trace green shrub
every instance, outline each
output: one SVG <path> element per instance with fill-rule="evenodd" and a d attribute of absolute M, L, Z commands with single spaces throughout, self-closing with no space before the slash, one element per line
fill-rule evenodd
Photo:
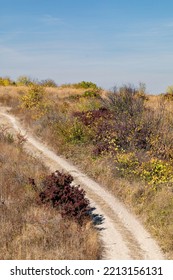
<path fill-rule="evenodd" d="M 99 89 L 97 85 L 95 83 L 83 81 L 82 82 L 74 84 L 73 86 L 76 88 L 91 89 Z"/>

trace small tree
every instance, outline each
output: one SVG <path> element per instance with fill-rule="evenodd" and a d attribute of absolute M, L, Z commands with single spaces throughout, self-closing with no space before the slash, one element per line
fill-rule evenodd
<path fill-rule="evenodd" d="M 54 80 L 50 79 L 45 79 L 47 80 L 43 80 L 39 83 L 43 86 L 46 87 L 57 87 L 57 85 Z"/>

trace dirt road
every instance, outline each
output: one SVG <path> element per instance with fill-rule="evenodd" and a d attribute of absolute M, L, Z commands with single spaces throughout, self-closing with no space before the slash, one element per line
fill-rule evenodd
<path fill-rule="evenodd" d="M 63 158 L 57 155 L 46 146 L 25 130 L 17 119 L 9 113 L 7 112 L 7 108 L 0 107 L 0 123 L 6 124 L 10 125 L 13 130 L 18 131 L 23 134 L 27 134 L 27 141 L 25 144 L 25 149 L 31 154 L 40 158 L 51 171 L 54 171 L 58 169 L 69 172 L 74 178 L 76 184 L 80 184 L 86 191 L 87 195 L 91 202 L 91 206 L 96 207 L 95 213 L 104 216 L 103 224 L 99 225 L 100 229 L 100 235 L 105 247 L 105 253 L 103 259 L 113 259 L 122 260 L 120 259 L 133 260 L 137 259 L 145 260 L 156 259 L 154 260 L 164 259 L 164 256 L 156 242 L 144 228 L 137 218 L 131 213 L 125 207 L 118 199 L 114 197 L 105 189 Z"/>

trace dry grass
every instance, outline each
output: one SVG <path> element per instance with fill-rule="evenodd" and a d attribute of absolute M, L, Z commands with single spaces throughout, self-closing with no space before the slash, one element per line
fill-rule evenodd
<path fill-rule="evenodd" d="M 39 182 L 46 173 L 47 175 L 47 169 L 36 159 L 26 154 L 20 146 L 14 142 L 10 144 L 7 137 L 1 137 L 0 142 L 0 193 L 0 249 L 0 260 L 13 259 L 58 259 L 62 260 L 69 259 L 100 259 L 102 251 L 99 239 L 98 232 L 94 227 L 91 222 L 82 227 L 78 225 L 73 221 L 66 219 L 62 219 L 56 210 L 45 207 L 37 203 L 37 195 L 28 182 L 29 177 L 34 178 Z"/>
<path fill-rule="evenodd" d="M 20 87 L 10 86 L 6 87 L 0 86 L 0 103 L 1 103 L 6 106 L 14 107 L 18 106 L 19 102 L 19 98 L 25 90 L 25 87 Z"/>
<path fill-rule="evenodd" d="M 173 186 L 168 184 L 163 184 L 157 189 L 152 188 L 140 180 L 134 180 L 127 177 L 123 178 L 119 177 L 115 168 L 112 157 L 106 156 L 93 157 L 92 152 L 94 146 L 92 142 L 80 143 L 71 143 L 66 137 L 66 133 L 70 131 L 71 121 L 70 116 L 75 111 L 85 111 L 99 107 L 99 100 L 80 98 L 80 100 L 70 99 L 70 96 L 82 94 L 84 91 L 66 87 L 66 88 L 47 89 L 47 95 L 51 104 L 51 111 L 40 119 L 33 120 L 30 112 L 26 110 L 22 111 L 13 107 L 13 111 L 19 115 L 24 120 L 26 125 L 30 125 L 34 133 L 41 138 L 59 154 L 61 154 L 78 166 L 89 175 L 108 188 L 110 192 L 117 196 L 139 216 L 148 229 L 157 240 L 169 259 L 173 259 L 173 228 L 172 224 L 173 216 Z M 148 100 L 145 101 L 145 105 L 149 108 L 154 109 L 155 115 L 159 115 L 161 120 L 160 124 L 153 130 L 159 130 L 164 149 L 163 153 L 169 155 L 172 151 L 173 125 L 172 121 L 173 101 L 167 101 L 163 102 L 162 96 L 148 96 Z M 154 142 L 155 146 L 158 150 L 161 140 Z M 90 239 L 89 244 L 96 243 Z M 102 96 L 105 96 L 105 92 L 102 92 Z M 145 154 L 142 151 L 141 157 Z M 148 125 L 152 120 L 149 119 Z"/>
<path fill-rule="evenodd" d="M 69 95 L 76 95 L 84 93 L 85 90 L 84 89 L 80 89 L 70 88 L 56 87 L 58 88 L 47 88 L 47 91 L 51 99 L 56 100 L 58 98 L 62 99 L 63 98 L 69 97 Z"/>

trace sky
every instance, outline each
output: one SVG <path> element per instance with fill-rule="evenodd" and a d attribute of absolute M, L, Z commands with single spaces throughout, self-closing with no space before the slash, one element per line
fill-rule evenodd
<path fill-rule="evenodd" d="M 168 86 L 173 84 L 173 0 L 14 0 L 0 0 L 0 77 L 8 76 L 15 80 L 20 76 L 26 75 L 34 79 L 52 79 L 59 85 L 66 83 L 74 83 L 82 81 L 91 81 L 106 89 L 110 89 L 115 86 L 121 86 L 129 83 L 137 86 L 141 83 L 146 83 L 146 88 L 148 93 L 157 94 L 165 91 Z"/>

